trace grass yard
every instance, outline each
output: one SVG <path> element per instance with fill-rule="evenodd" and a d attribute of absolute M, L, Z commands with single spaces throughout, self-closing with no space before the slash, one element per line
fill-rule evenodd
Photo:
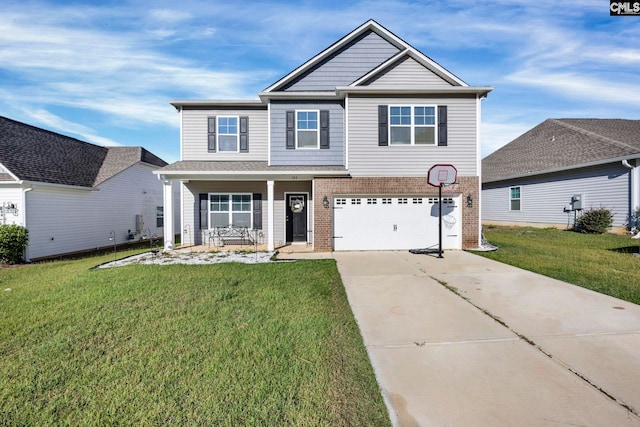
<path fill-rule="evenodd" d="M 0 418 L 2 425 L 150 425 L 377 426 L 391 424 L 333 259 L 293 263 L 194 265 L 134 265 L 111 269 L 89 270 L 93 266 L 113 259 L 112 255 L 0 269 Z"/>
<path fill-rule="evenodd" d="M 633 255 L 639 253 L 640 242 L 629 237 L 607 233 L 601 235 L 585 234 L 548 228 L 543 229 L 527 227 L 502 227 L 490 226 L 484 228 L 484 235 L 490 243 L 499 246 L 500 250 L 493 252 L 476 252 L 480 255 L 535 272 L 634 303 L 640 304 L 640 258 Z"/>

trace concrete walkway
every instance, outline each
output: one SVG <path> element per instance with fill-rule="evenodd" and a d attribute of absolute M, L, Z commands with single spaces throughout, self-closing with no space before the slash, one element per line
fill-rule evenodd
<path fill-rule="evenodd" d="M 446 252 L 443 260 L 429 255 L 414 255 L 407 252 L 354 252 L 334 253 L 352 307 L 394 424 L 398 426 L 640 426 L 640 306 L 632 304 L 461 251 Z"/>

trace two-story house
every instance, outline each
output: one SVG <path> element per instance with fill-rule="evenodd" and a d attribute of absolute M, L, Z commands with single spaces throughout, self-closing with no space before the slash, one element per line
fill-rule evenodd
<path fill-rule="evenodd" d="M 181 200 L 174 201 L 170 190 L 165 191 L 165 213 L 173 203 L 181 203 L 183 244 L 204 244 L 211 229 L 233 225 L 261 230 L 269 250 L 289 244 L 302 243 L 313 246 L 315 251 L 425 248 L 438 245 L 439 228 L 438 189 L 427 183 L 427 173 L 434 164 L 451 164 L 458 171 L 455 184 L 445 187 L 442 207 L 444 249 L 477 248 L 480 235 L 479 217 L 480 157 L 479 135 L 481 102 L 493 88 L 470 86 L 441 66 L 371 19 L 264 90 L 256 100 L 176 100 L 171 102 L 180 113 L 181 133 L 181 160 L 156 171 L 168 188 L 176 181 L 181 183 Z M 164 236 L 174 236 L 174 230 L 165 229 Z M 173 248 L 173 241 L 166 240 L 165 248 Z"/>

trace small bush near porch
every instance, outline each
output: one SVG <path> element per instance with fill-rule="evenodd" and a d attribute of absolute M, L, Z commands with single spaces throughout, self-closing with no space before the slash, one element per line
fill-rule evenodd
<path fill-rule="evenodd" d="M 3 269 L 0 274 L 0 418 L 4 425 L 306 425 L 389 425 L 387 413 L 333 259 L 280 264 L 138 265 L 89 271 L 90 267 L 110 260 L 110 255 Z"/>

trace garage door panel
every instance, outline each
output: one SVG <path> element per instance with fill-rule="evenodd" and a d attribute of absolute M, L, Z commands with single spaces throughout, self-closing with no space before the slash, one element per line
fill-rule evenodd
<path fill-rule="evenodd" d="M 419 197 L 343 197 L 334 199 L 334 250 L 398 250 L 438 246 L 438 211 L 437 198 Z M 449 203 L 443 204 L 443 213 L 450 228 L 443 226 L 443 248 L 448 249 L 459 249 L 459 234 L 460 224 L 458 223 L 459 211 L 453 198 L 447 198 Z"/>

